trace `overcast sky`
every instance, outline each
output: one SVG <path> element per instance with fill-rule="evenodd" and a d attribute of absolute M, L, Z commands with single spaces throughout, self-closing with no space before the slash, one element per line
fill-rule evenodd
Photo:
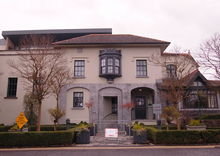
<path fill-rule="evenodd" d="M 201 44 L 201 41 L 211 37 L 215 32 L 219 32 L 220 26 L 220 0 L 1 0 L 0 5 L 1 6 L 0 11 L 1 18 L 0 31 L 15 30 L 31 30 L 54 29 L 66 29 L 89 28 L 113 28 L 113 34 L 130 34 L 153 38 L 171 42 L 170 47 L 177 45 L 192 51 Z"/>

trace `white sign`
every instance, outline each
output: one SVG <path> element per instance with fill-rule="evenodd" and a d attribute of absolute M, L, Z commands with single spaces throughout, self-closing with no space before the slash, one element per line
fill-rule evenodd
<path fill-rule="evenodd" d="M 116 137 L 117 139 L 118 135 L 118 129 L 116 128 L 105 128 L 105 137 Z"/>
<path fill-rule="evenodd" d="M 161 114 L 162 112 L 162 108 L 161 104 L 153 104 L 153 114 Z"/>

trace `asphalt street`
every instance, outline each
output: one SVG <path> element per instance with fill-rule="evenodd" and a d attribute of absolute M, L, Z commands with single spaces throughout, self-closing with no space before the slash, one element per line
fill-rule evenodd
<path fill-rule="evenodd" d="M 220 154 L 220 148 L 213 146 L 197 146 L 193 147 L 189 146 L 149 146 L 147 147 L 73 147 L 41 148 L 18 148 L 4 149 L 0 149 L 0 156 L 78 156 L 76 155 L 85 156 L 138 156 L 172 156 L 219 156 Z"/>

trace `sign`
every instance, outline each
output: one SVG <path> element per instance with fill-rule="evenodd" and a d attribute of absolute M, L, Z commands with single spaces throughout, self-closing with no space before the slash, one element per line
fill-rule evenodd
<path fill-rule="evenodd" d="M 117 139 L 118 135 L 118 129 L 116 128 L 105 128 L 105 137 L 116 137 Z"/>
<path fill-rule="evenodd" d="M 20 114 L 16 119 L 16 121 L 20 129 L 24 126 L 24 124 L 28 121 L 24 115 L 22 111 Z"/>
<path fill-rule="evenodd" d="M 161 104 L 153 104 L 153 114 L 161 114 L 162 112 L 162 108 Z"/>

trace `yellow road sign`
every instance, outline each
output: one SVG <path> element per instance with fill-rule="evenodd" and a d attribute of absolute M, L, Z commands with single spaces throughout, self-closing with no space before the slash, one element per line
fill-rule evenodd
<path fill-rule="evenodd" d="M 20 129 L 24 126 L 24 124 L 28 121 L 24 115 L 22 111 L 20 114 L 16 119 L 16 121 Z"/>

